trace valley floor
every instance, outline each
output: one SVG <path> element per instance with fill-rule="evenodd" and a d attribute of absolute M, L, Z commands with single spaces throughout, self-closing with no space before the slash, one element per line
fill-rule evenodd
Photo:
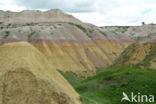
<path fill-rule="evenodd" d="M 82 80 L 84 79 L 77 78 L 76 75 L 70 72 L 63 73 L 61 72 L 63 75 L 70 83 L 80 95 L 81 96 L 81 100 L 83 103 L 84 104 L 121 104 L 121 100 L 123 96 L 122 93 L 125 92 L 126 92 L 129 96 L 131 92 L 135 92 L 133 93 L 136 94 L 140 93 L 144 95 L 152 95 L 156 96 L 156 72 L 155 70 L 147 69 L 142 69 L 135 67 L 121 66 L 123 67 L 113 67 L 102 70 L 104 71 L 98 72 L 95 76 Z M 132 104 L 132 103 L 125 101 L 123 101 L 122 104 Z"/>

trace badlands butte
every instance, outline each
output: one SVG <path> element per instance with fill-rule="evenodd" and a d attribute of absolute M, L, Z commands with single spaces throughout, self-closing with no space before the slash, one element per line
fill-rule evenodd
<path fill-rule="evenodd" d="M 0 11 L 0 79 L 0 100 L 0 104 L 81 104 L 80 97 L 68 82 L 61 75 L 58 71 L 66 72 L 70 71 L 81 77 L 86 77 L 91 76 L 102 69 L 112 65 L 122 52 L 126 54 L 124 50 L 132 44 L 136 42 L 139 44 L 142 44 L 148 42 L 150 45 L 156 41 L 156 24 L 151 24 L 139 26 L 112 26 L 98 27 L 89 23 L 85 23 L 72 16 L 65 13 L 58 9 L 54 9 L 44 12 L 36 10 L 27 10 L 20 12 Z M 143 48 L 139 48 L 138 51 L 141 53 L 147 45 L 143 45 Z M 123 60 L 121 56 L 117 64 L 123 63 Z M 125 63 L 131 63 L 131 61 L 126 60 Z M 155 68 L 155 66 L 151 66 L 151 68 Z"/>

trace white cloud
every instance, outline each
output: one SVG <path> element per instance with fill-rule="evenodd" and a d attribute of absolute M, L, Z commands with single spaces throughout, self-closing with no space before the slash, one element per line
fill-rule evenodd
<path fill-rule="evenodd" d="M 21 7 L 14 5 L 3 5 L 5 6 L 0 6 L 0 10 L 8 11 L 6 10 L 15 11 L 19 11 L 27 9 L 25 7 Z"/>
<path fill-rule="evenodd" d="M 5 10 L 20 11 L 26 9 L 38 9 L 42 10 L 47 9 L 58 8 L 63 9 L 63 11 L 67 12 L 74 15 L 75 16 L 81 20 L 85 22 L 93 23 L 94 24 L 99 26 L 108 25 L 137 25 L 141 24 L 142 21 L 144 21 L 148 23 L 155 22 L 156 24 L 156 1 L 154 0 L 82 0 L 84 1 L 80 0 L 1 0 L 0 3 L 0 9 Z"/>
<path fill-rule="evenodd" d="M 147 0 L 144 4 L 143 0 L 142 1 L 142 2 L 138 0 L 137 2 L 131 2 L 134 0 L 127 0 L 125 3 L 125 0 L 118 0 L 119 2 L 115 4 L 111 4 L 115 6 L 114 7 L 108 8 L 106 8 L 103 6 L 102 10 L 96 11 L 97 12 L 87 13 L 73 13 L 73 15 L 79 18 L 83 21 L 84 21 L 95 24 L 99 26 L 110 25 L 141 25 L 141 22 L 144 21 L 147 23 L 152 23 L 152 22 L 156 23 L 156 5 L 152 2 L 148 3 Z"/>
<path fill-rule="evenodd" d="M 1 0 L 0 3 L 0 10 L 8 11 L 6 10 L 15 11 L 20 11 L 26 9 L 26 7 L 18 6 L 15 4 L 13 4 L 13 0 Z"/>

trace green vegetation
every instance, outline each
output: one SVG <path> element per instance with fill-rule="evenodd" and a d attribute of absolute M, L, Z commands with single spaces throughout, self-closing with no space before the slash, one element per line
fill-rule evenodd
<path fill-rule="evenodd" d="M 57 25 L 61 26 L 63 24 L 60 23 Z"/>
<path fill-rule="evenodd" d="M 0 24 L 3 24 L 3 22 L 0 22 Z"/>
<path fill-rule="evenodd" d="M 108 35 L 104 32 L 100 30 L 98 31 L 105 36 L 106 36 Z"/>
<path fill-rule="evenodd" d="M 94 76 L 83 80 L 76 77 L 76 75 L 70 72 L 63 73 L 61 72 L 63 75 L 70 83 L 80 95 L 82 100 L 83 104 L 121 104 L 122 92 L 126 92 L 129 96 L 131 92 L 134 92 L 136 95 L 139 91 L 141 94 L 148 95 L 152 95 L 156 96 L 156 75 L 156 71 L 149 69 L 141 69 L 137 67 L 133 67 L 123 66 L 121 67 L 114 68 L 116 67 L 114 67 L 108 68 L 100 72 L 99 72 Z M 122 104 L 132 104 L 132 103 L 125 101 L 126 102 L 122 102 Z"/>
<path fill-rule="evenodd" d="M 127 29 L 131 26 L 116 26 L 118 28 Z"/>
<path fill-rule="evenodd" d="M 3 38 L 5 39 L 10 35 L 10 31 L 5 31 L 5 34 Z"/>
<path fill-rule="evenodd" d="M 68 24 L 75 26 L 84 32 L 88 32 L 87 31 L 84 27 L 79 24 L 74 24 L 76 23 L 69 22 Z"/>
<path fill-rule="evenodd" d="M 138 43 L 135 43 L 130 45 L 119 55 L 121 56 L 117 58 L 114 63 L 113 66 L 119 66 L 123 65 L 130 59 L 131 55 L 131 54 L 135 53 L 135 52 L 137 49 Z"/>
<path fill-rule="evenodd" d="M 91 35 L 87 33 L 86 35 L 90 38 L 92 38 L 92 36 Z"/>
<path fill-rule="evenodd" d="M 10 22 L 7 26 L 8 27 L 12 25 Z"/>
<path fill-rule="evenodd" d="M 34 22 L 30 23 L 26 23 L 27 26 L 30 26 L 40 24 L 38 23 L 34 23 L 36 22 L 32 23 Z"/>
<path fill-rule="evenodd" d="M 139 67 L 140 65 L 146 67 L 148 67 L 149 66 L 151 61 L 153 60 L 156 61 L 156 43 L 153 43 L 152 45 L 151 43 L 150 52 L 143 61 L 138 64 Z"/>
<path fill-rule="evenodd" d="M 90 28 L 89 31 L 91 33 L 95 32 L 93 31 L 95 30 Z"/>
<path fill-rule="evenodd" d="M 86 35 L 90 38 L 91 38 L 93 37 L 89 34 L 88 33 L 86 29 L 87 28 L 85 28 L 79 24 L 71 23 L 73 22 L 68 22 L 68 24 L 75 26 L 81 30 L 86 33 Z M 95 31 L 90 29 L 89 32 L 92 33 L 93 31 Z"/>
<path fill-rule="evenodd" d="M 153 36 L 155 36 L 156 34 L 156 32 L 148 34 L 148 37 Z"/>
<path fill-rule="evenodd" d="M 28 39 L 29 39 L 37 32 L 33 31 L 29 34 L 28 35 Z"/>

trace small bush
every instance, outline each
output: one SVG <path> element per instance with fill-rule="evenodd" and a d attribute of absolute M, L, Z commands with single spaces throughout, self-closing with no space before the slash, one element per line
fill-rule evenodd
<path fill-rule="evenodd" d="M 106 36 L 108 35 L 104 32 L 100 30 L 98 31 L 105 36 Z"/>
<path fill-rule="evenodd" d="M 86 91 L 87 90 L 87 86 L 84 86 L 82 85 L 78 87 L 75 89 L 78 91 Z"/>
<path fill-rule="evenodd" d="M 40 24 L 38 23 L 27 23 L 26 25 L 28 26 Z"/>
<path fill-rule="evenodd" d="M 29 34 L 28 35 L 28 39 L 29 39 L 37 32 L 33 31 Z"/>
<path fill-rule="evenodd" d="M 5 34 L 3 38 L 5 39 L 10 35 L 10 31 L 5 31 Z"/>
<path fill-rule="evenodd" d="M 3 24 L 3 22 L 0 22 L 0 24 Z"/>

